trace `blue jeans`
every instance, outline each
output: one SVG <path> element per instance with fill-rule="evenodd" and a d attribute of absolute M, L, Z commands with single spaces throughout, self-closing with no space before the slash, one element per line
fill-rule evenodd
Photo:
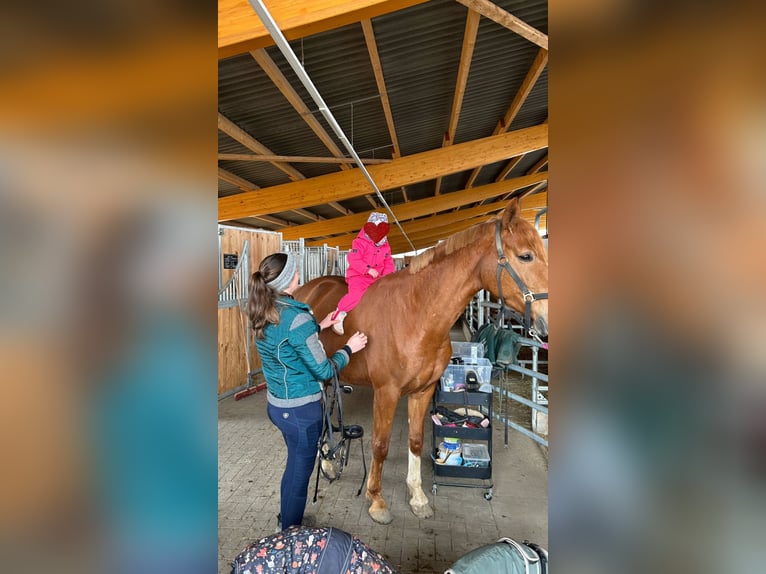
<path fill-rule="evenodd" d="M 281 528 L 285 529 L 293 525 L 301 525 L 305 508 L 309 483 L 316 459 L 318 442 L 322 429 L 322 410 L 321 401 L 314 402 L 294 408 L 280 408 L 269 403 L 267 409 L 269 419 L 282 433 L 288 449 L 287 462 L 281 482 L 280 502 L 281 514 Z"/>

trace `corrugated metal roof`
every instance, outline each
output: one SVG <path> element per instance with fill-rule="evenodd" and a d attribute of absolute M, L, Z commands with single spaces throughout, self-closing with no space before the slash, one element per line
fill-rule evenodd
<path fill-rule="evenodd" d="M 452 0 L 435 0 L 373 19 L 372 23 L 402 155 L 409 155 L 442 147 L 443 135 L 448 130 L 468 8 Z M 336 118 L 361 157 L 391 158 L 392 145 L 361 25 L 357 23 L 291 42 L 293 49 Z M 219 111 L 278 155 L 329 157 L 329 150 L 277 88 L 249 53 L 219 61 Z M 454 143 L 466 142 L 491 136 L 499 119 L 504 116 L 537 55 L 540 47 L 485 17 L 481 17 Z M 219 161 L 221 167 L 263 188 L 290 181 L 286 174 L 267 162 Z M 547 118 L 547 66 L 509 128 L 515 130 L 540 124 Z M 547 1 L 497 0 L 497 4 L 542 32 L 547 34 Z M 276 46 L 271 46 L 266 52 L 342 152 L 347 154 Z M 295 163 L 291 165 L 307 178 L 339 171 L 339 164 Z M 444 194 L 464 189 L 471 170 L 442 177 L 440 190 Z M 412 201 L 434 196 L 435 179 L 406 186 L 407 198 Z M 483 167 L 473 185 L 492 183 L 508 160 Z M 249 150 L 219 131 L 219 153 L 254 153 Z M 526 155 L 508 177 L 522 175 L 548 151 L 543 149 Z M 340 201 L 341 205 L 356 212 L 373 208 L 364 196 Z M 330 206 L 312 206 L 311 211 L 329 219 L 341 215 Z M 400 189 L 384 190 L 384 196 L 391 205 L 405 201 Z M 219 180 L 219 197 L 240 191 L 236 187 Z M 272 214 L 287 221 L 306 223 L 293 213 Z M 247 223 L 268 228 L 261 220 L 247 218 Z"/>

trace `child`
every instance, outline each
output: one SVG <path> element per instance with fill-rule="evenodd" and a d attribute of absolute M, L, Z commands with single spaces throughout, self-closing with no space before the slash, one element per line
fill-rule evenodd
<path fill-rule="evenodd" d="M 352 248 L 348 254 L 348 268 L 346 274 L 346 281 L 349 287 L 348 293 L 341 298 L 335 311 L 332 315 L 332 320 L 340 319 L 331 326 L 336 333 L 343 335 L 343 320 L 348 312 L 356 306 L 367 288 L 379 278 L 396 271 L 387 238 L 389 226 L 386 214 L 372 211 L 367 222 L 352 243 Z"/>

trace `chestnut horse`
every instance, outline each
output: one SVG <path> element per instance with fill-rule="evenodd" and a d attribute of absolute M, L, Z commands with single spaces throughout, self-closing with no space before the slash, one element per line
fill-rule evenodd
<path fill-rule="evenodd" d="M 371 502 L 369 513 L 374 521 L 387 524 L 393 519 L 382 496 L 381 484 L 382 468 L 388 453 L 390 435 L 396 407 L 401 396 L 408 396 L 409 442 L 408 487 L 412 512 L 421 519 L 434 515 L 421 484 L 420 458 L 423 444 L 424 418 L 437 383 L 451 357 L 450 331 L 475 293 L 485 288 L 496 297 L 502 293 L 507 306 L 524 313 L 525 301 L 519 286 L 505 269 L 500 275 L 501 291 L 498 285 L 499 251 L 528 288 L 527 299 L 534 293 L 547 293 L 548 281 L 547 255 L 542 241 L 534 226 L 519 216 L 518 201 L 513 199 L 498 218 L 479 224 L 450 237 L 439 245 L 412 259 L 409 267 L 380 279 L 370 286 L 357 306 L 346 317 L 344 327 L 347 334 L 358 330 L 368 334 L 368 344 L 364 350 L 353 355 L 349 364 L 340 374 L 345 383 L 373 386 L 374 391 L 372 448 L 373 458 L 365 495 Z M 326 276 L 310 281 L 296 291 L 295 297 L 309 304 L 317 317 L 323 317 L 333 310 L 347 288 L 342 277 Z M 531 317 L 537 332 L 546 336 L 548 308 L 547 299 L 532 302 Z M 343 345 L 348 335 L 342 337 L 326 328 L 320 336 L 329 355 Z"/>

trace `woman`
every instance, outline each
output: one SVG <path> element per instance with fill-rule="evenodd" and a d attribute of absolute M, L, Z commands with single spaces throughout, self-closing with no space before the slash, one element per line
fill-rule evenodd
<path fill-rule="evenodd" d="M 348 364 L 351 354 L 365 348 L 367 336 L 359 332 L 350 337 L 345 346 L 328 359 L 318 336 L 319 331 L 334 324 L 329 313 L 318 325 L 309 306 L 292 298 L 292 294 L 298 288 L 299 272 L 296 257 L 291 253 L 278 253 L 266 256 L 249 281 L 250 294 L 247 305 L 247 313 L 253 328 L 267 386 L 268 415 L 273 424 L 282 432 L 288 451 L 287 463 L 281 482 L 281 529 L 302 523 L 307 495 L 308 485 L 316 457 L 318 440 L 322 429 L 321 383 L 333 376 L 333 364 L 339 371 Z"/>

